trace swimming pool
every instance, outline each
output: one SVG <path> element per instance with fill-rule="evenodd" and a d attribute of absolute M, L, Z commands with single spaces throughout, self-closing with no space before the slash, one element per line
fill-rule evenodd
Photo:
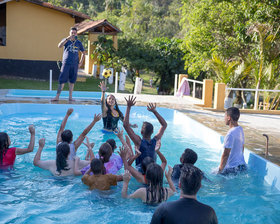
<path fill-rule="evenodd" d="M 32 161 L 38 147 L 38 140 L 42 137 L 46 137 L 46 145 L 42 154 L 42 159 L 55 159 L 55 138 L 61 122 L 68 108 L 73 106 L 74 112 L 69 119 L 66 128 L 72 129 L 75 139 L 89 123 L 93 117 L 94 113 L 100 113 L 100 106 L 88 105 L 73 105 L 23 104 L 1 104 L 0 109 L 0 131 L 7 131 L 12 141 L 12 146 L 18 146 L 27 145 L 29 140 L 28 125 L 33 123 L 36 127 L 36 140 L 34 152 L 26 155 L 17 157 L 14 171 L 7 173 L 0 173 L 0 223 L 134 223 L 149 223 L 155 207 L 147 206 L 136 200 L 126 200 L 121 198 L 122 182 L 108 192 L 90 191 L 81 181 L 81 177 L 72 177 L 62 178 L 54 177 L 48 172 L 33 166 Z M 247 151 L 245 155 L 250 168 L 248 173 L 234 178 L 227 178 L 213 175 L 212 171 L 218 166 L 222 148 L 219 135 L 213 131 L 192 120 L 181 113 L 170 109 L 158 108 L 159 112 L 164 115 L 168 123 L 168 127 L 163 137 L 161 150 L 166 157 L 169 165 L 173 165 L 179 163 L 179 158 L 184 149 L 188 147 L 194 149 L 198 154 L 199 158 L 196 165 L 203 170 L 212 182 L 203 182 L 203 186 L 199 192 L 198 199 L 202 202 L 210 205 L 215 209 L 220 223 L 279 223 L 280 217 L 280 203 L 279 180 L 279 167 L 263 160 Z M 155 133 L 160 128 L 154 116 L 143 107 L 133 107 L 131 113 L 131 123 L 137 123 L 139 127 L 136 131 L 139 135 L 143 120 L 148 120 L 155 125 Z M 96 153 L 100 144 L 109 138 L 118 139 L 113 135 L 105 135 L 101 132 L 102 122 L 98 122 L 88 135 L 91 140 L 95 142 L 94 152 Z M 129 194 L 140 186 L 133 178 L 129 185 Z M 84 158 L 86 150 L 82 145 L 77 155 Z M 179 197 L 178 193 L 169 200 L 175 200 Z M 119 108 L 125 113 L 125 107 Z M 119 140 L 116 145 L 120 145 Z"/>
<path fill-rule="evenodd" d="M 38 98 L 54 98 L 56 95 L 57 91 L 41 90 L 37 90 L 19 89 L 10 89 L 6 95 L 6 97 L 21 97 L 26 98 L 24 97 L 31 98 L 29 97 Z M 100 100 L 101 96 L 101 92 L 78 91 L 77 91 L 73 91 L 73 98 L 80 99 Z M 62 99 L 68 99 L 69 95 L 69 91 L 62 91 L 60 97 Z"/>

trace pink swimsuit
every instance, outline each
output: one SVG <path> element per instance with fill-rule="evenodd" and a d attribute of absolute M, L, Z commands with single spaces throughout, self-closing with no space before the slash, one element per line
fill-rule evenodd
<path fill-rule="evenodd" d="M 7 149 L 6 153 L 2 155 L 4 156 L 3 157 L 2 164 L 0 164 L 0 169 L 6 169 L 13 166 L 13 165 L 15 161 L 16 156 L 15 151 L 16 153 L 16 148 L 14 147 L 12 148 Z"/>

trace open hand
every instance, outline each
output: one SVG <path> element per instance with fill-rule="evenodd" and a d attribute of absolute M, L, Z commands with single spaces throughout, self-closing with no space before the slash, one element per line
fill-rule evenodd
<path fill-rule="evenodd" d="M 45 145 L 45 138 L 41 138 L 39 141 L 39 147 L 43 148 Z"/>
<path fill-rule="evenodd" d="M 166 178 L 171 178 L 172 172 L 173 172 L 173 168 L 172 167 L 168 165 L 168 171 L 165 171 L 165 174 Z"/>
<path fill-rule="evenodd" d="M 30 135 L 31 134 L 35 134 L 35 129 L 34 125 L 30 125 L 29 128 Z"/>
<path fill-rule="evenodd" d="M 104 82 L 103 80 L 102 83 L 101 81 L 99 86 L 102 92 L 105 92 L 107 89 L 106 84 Z"/>
<path fill-rule="evenodd" d="M 94 122 L 96 122 L 100 121 L 102 117 L 101 114 L 95 114 L 94 117 Z"/>
<path fill-rule="evenodd" d="M 157 111 L 156 110 L 156 103 L 152 104 L 154 103 L 149 103 L 147 106 L 147 110 L 153 112 Z"/>
<path fill-rule="evenodd" d="M 123 146 L 120 146 L 119 149 L 118 153 L 122 159 L 123 160 L 125 160 L 126 159 L 127 151 Z"/>
<path fill-rule="evenodd" d="M 127 106 L 130 107 L 134 106 L 136 104 L 136 100 L 135 102 L 136 98 L 137 97 L 129 96 L 127 100 L 125 97 L 126 103 L 127 101 Z"/>
<path fill-rule="evenodd" d="M 92 142 L 91 144 L 89 141 L 89 139 L 86 135 L 85 139 L 86 137 L 86 144 L 84 141 L 83 144 L 86 145 L 89 150 L 90 150 L 94 147 L 95 143 Z"/>

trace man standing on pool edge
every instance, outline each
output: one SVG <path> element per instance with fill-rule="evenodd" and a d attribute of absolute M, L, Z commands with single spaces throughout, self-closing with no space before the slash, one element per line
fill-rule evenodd
<path fill-rule="evenodd" d="M 62 40 L 58 45 L 59 49 L 60 48 L 64 46 L 63 59 L 60 76 L 59 77 L 59 83 L 57 92 L 56 97 L 51 101 L 58 101 L 62 90 L 63 90 L 64 84 L 69 81 L 69 101 L 73 101 L 72 94 L 77 77 L 78 68 L 80 68 L 83 63 L 85 55 L 84 47 L 83 47 L 82 43 L 78 40 L 77 39 L 77 30 L 74 26 L 70 30 L 70 35 Z M 82 54 L 79 62 L 79 50 Z"/>
<path fill-rule="evenodd" d="M 246 170 L 246 164 L 244 158 L 244 133 L 242 127 L 238 125 L 238 121 L 240 116 L 240 112 L 238 108 L 234 107 L 231 107 L 226 110 L 225 115 L 225 125 L 229 125 L 230 129 L 225 137 L 224 142 L 224 150 L 222 155 L 220 164 L 218 172 L 224 175 L 230 174 L 237 174 L 238 172 Z"/>

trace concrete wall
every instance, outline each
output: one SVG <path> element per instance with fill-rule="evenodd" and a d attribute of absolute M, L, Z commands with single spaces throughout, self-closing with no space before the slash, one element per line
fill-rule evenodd
<path fill-rule="evenodd" d="M 0 52 L 0 59 L 13 59 L 28 60 L 51 61 L 61 60 L 63 51 L 57 47 L 62 38 L 69 35 L 69 28 L 75 24 L 75 20 L 69 15 L 64 13 L 27 2 L 20 0 L 22 1 L 12 1 L 7 3 L 7 25 L 6 29 L 7 35 L 6 46 L 2 46 Z"/>

